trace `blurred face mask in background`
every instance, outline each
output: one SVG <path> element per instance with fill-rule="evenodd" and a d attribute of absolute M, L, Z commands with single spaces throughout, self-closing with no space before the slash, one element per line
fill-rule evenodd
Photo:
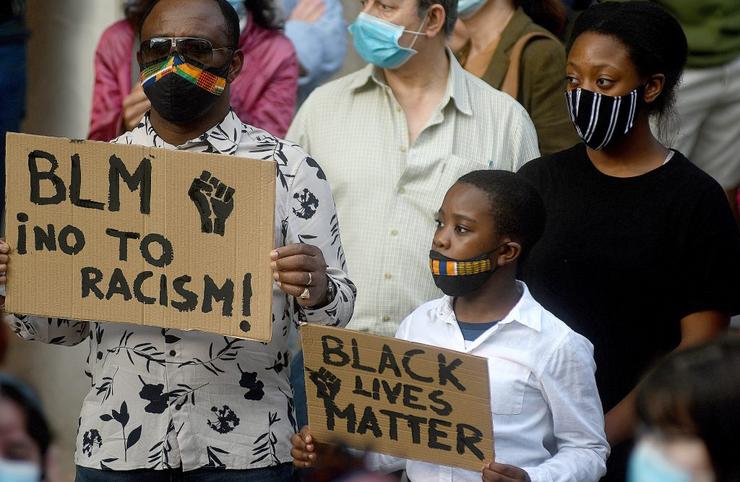
<path fill-rule="evenodd" d="M 648 436 L 642 438 L 635 448 L 630 458 L 627 481 L 632 482 L 715 482 L 715 478 L 709 464 L 709 458 L 702 440 L 691 438 L 680 438 L 676 439 Z"/>
<path fill-rule="evenodd" d="M 41 482 L 41 468 L 32 462 L 22 461 L 8 460 L 0 458 L 0 481 L 5 482 Z"/>

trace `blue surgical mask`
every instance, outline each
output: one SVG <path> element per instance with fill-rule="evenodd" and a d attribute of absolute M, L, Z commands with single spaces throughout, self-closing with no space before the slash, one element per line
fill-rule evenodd
<path fill-rule="evenodd" d="M 41 482 L 41 472 L 40 467 L 35 464 L 30 462 L 0 459 L 0 482 Z"/>
<path fill-rule="evenodd" d="M 477 12 L 481 8 L 486 4 L 487 0 L 458 0 L 458 16 L 463 19 L 469 18 Z"/>
<path fill-rule="evenodd" d="M 417 32 L 409 31 L 403 27 L 362 12 L 348 28 L 352 35 L 355 48 L 359 54 L 365 61 L 381 68 L 394 69 L 404 64 L 409 58 L 418 52 L 412 48 L 419 35 L 425 35 L 420 32 L 425 22 L 426 16 Z M 413 34 L 415 38 L 408 47 L 401 47 L 398 42 L 404 32 Z"/>
<path fill-rule="evenodd" d="M 666 458 L 655 445 L 645 442 L 641 442 L 635 448 L 630 458 L 627 481 L 630 482 L 692 482 L 692 475 L 683 468 L 677 467 Z"/>

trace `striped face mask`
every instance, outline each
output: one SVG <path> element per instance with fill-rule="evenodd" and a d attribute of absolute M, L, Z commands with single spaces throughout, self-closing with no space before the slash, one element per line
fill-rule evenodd
<path fill-rule="evenodd" d="M 224 91 L 227 83 L 226 78 L 230 63 L 219 69 L 211 68 L 205 69 L 187 62 L 176 53 L 163 61 L 147 67 L 142 70 L 140 79 L 145 93 L 149 99 L 154 110 L 165 119 L 176 124 L 189 122 L 203 116 L 215 103 L 218 98 Z"/>
<path fill-rule="evenodd" d="M 578 134 L 587 146 L 595 150 L 599 150 L 625 135 L 633 128 L 635 119 L 641 103 L 643 90 L 642 86 L 622 96 L 610 96 L 579 88 L 566 92 L 566 100 L 571 119 L 575 126 Z"/>

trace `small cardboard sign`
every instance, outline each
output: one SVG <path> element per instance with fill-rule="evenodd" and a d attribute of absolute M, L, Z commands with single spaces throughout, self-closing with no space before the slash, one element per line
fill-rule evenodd
<path fill-rule="evenodd" d="M 312 435 L 319 441 L 344 443 L 355 448 L 438 464 L 479 471 L 484 464 L 493 460 L 493 432 L 487 362 L 484 358 L 441 348 L 337 328 L 303 325 L 301 329 L 309 422 Z"/>
<path fill-rule="evenodd" d="M 8 274 L 6 310 L 16 313 L 81 320 L 122 322 L 186 330 L 199 330 L 239 338 L 267 341 L 271 340 L 272 280 L 269 256 L 274 244 L 275 162 L 146 147 L 13 134 L 7 135 L 6 178 L 7 240 L 12 250 Z"/>

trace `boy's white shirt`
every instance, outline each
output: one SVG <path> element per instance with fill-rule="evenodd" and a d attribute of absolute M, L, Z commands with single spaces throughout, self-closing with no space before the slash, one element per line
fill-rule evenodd
<path fill-rule="evenodd" d="M 451 298 L 446 296 L 423 304 L 403 321 L 397 333 L 396 338 L 447 348 L 488 358 L 496 462 L 516 466 L 525 470 L 533 482 L 597 482 L 606 471 L 606 461 L 610 450 L 604 431 L 604 416 L 596 385 L 592 344 L 542 307 L 531 295 L 524 282 L 518 282 L 523 292 L 522 297 L 507 316 L 472 342 L 466 343 L 456 321 Z M 405 467 L 411 482 L 480 482 L 482 473 L 411 460 L 406 461 L 382 454 L 367 453 L 367 463 L 371 469 L 389 471 Z"/>

